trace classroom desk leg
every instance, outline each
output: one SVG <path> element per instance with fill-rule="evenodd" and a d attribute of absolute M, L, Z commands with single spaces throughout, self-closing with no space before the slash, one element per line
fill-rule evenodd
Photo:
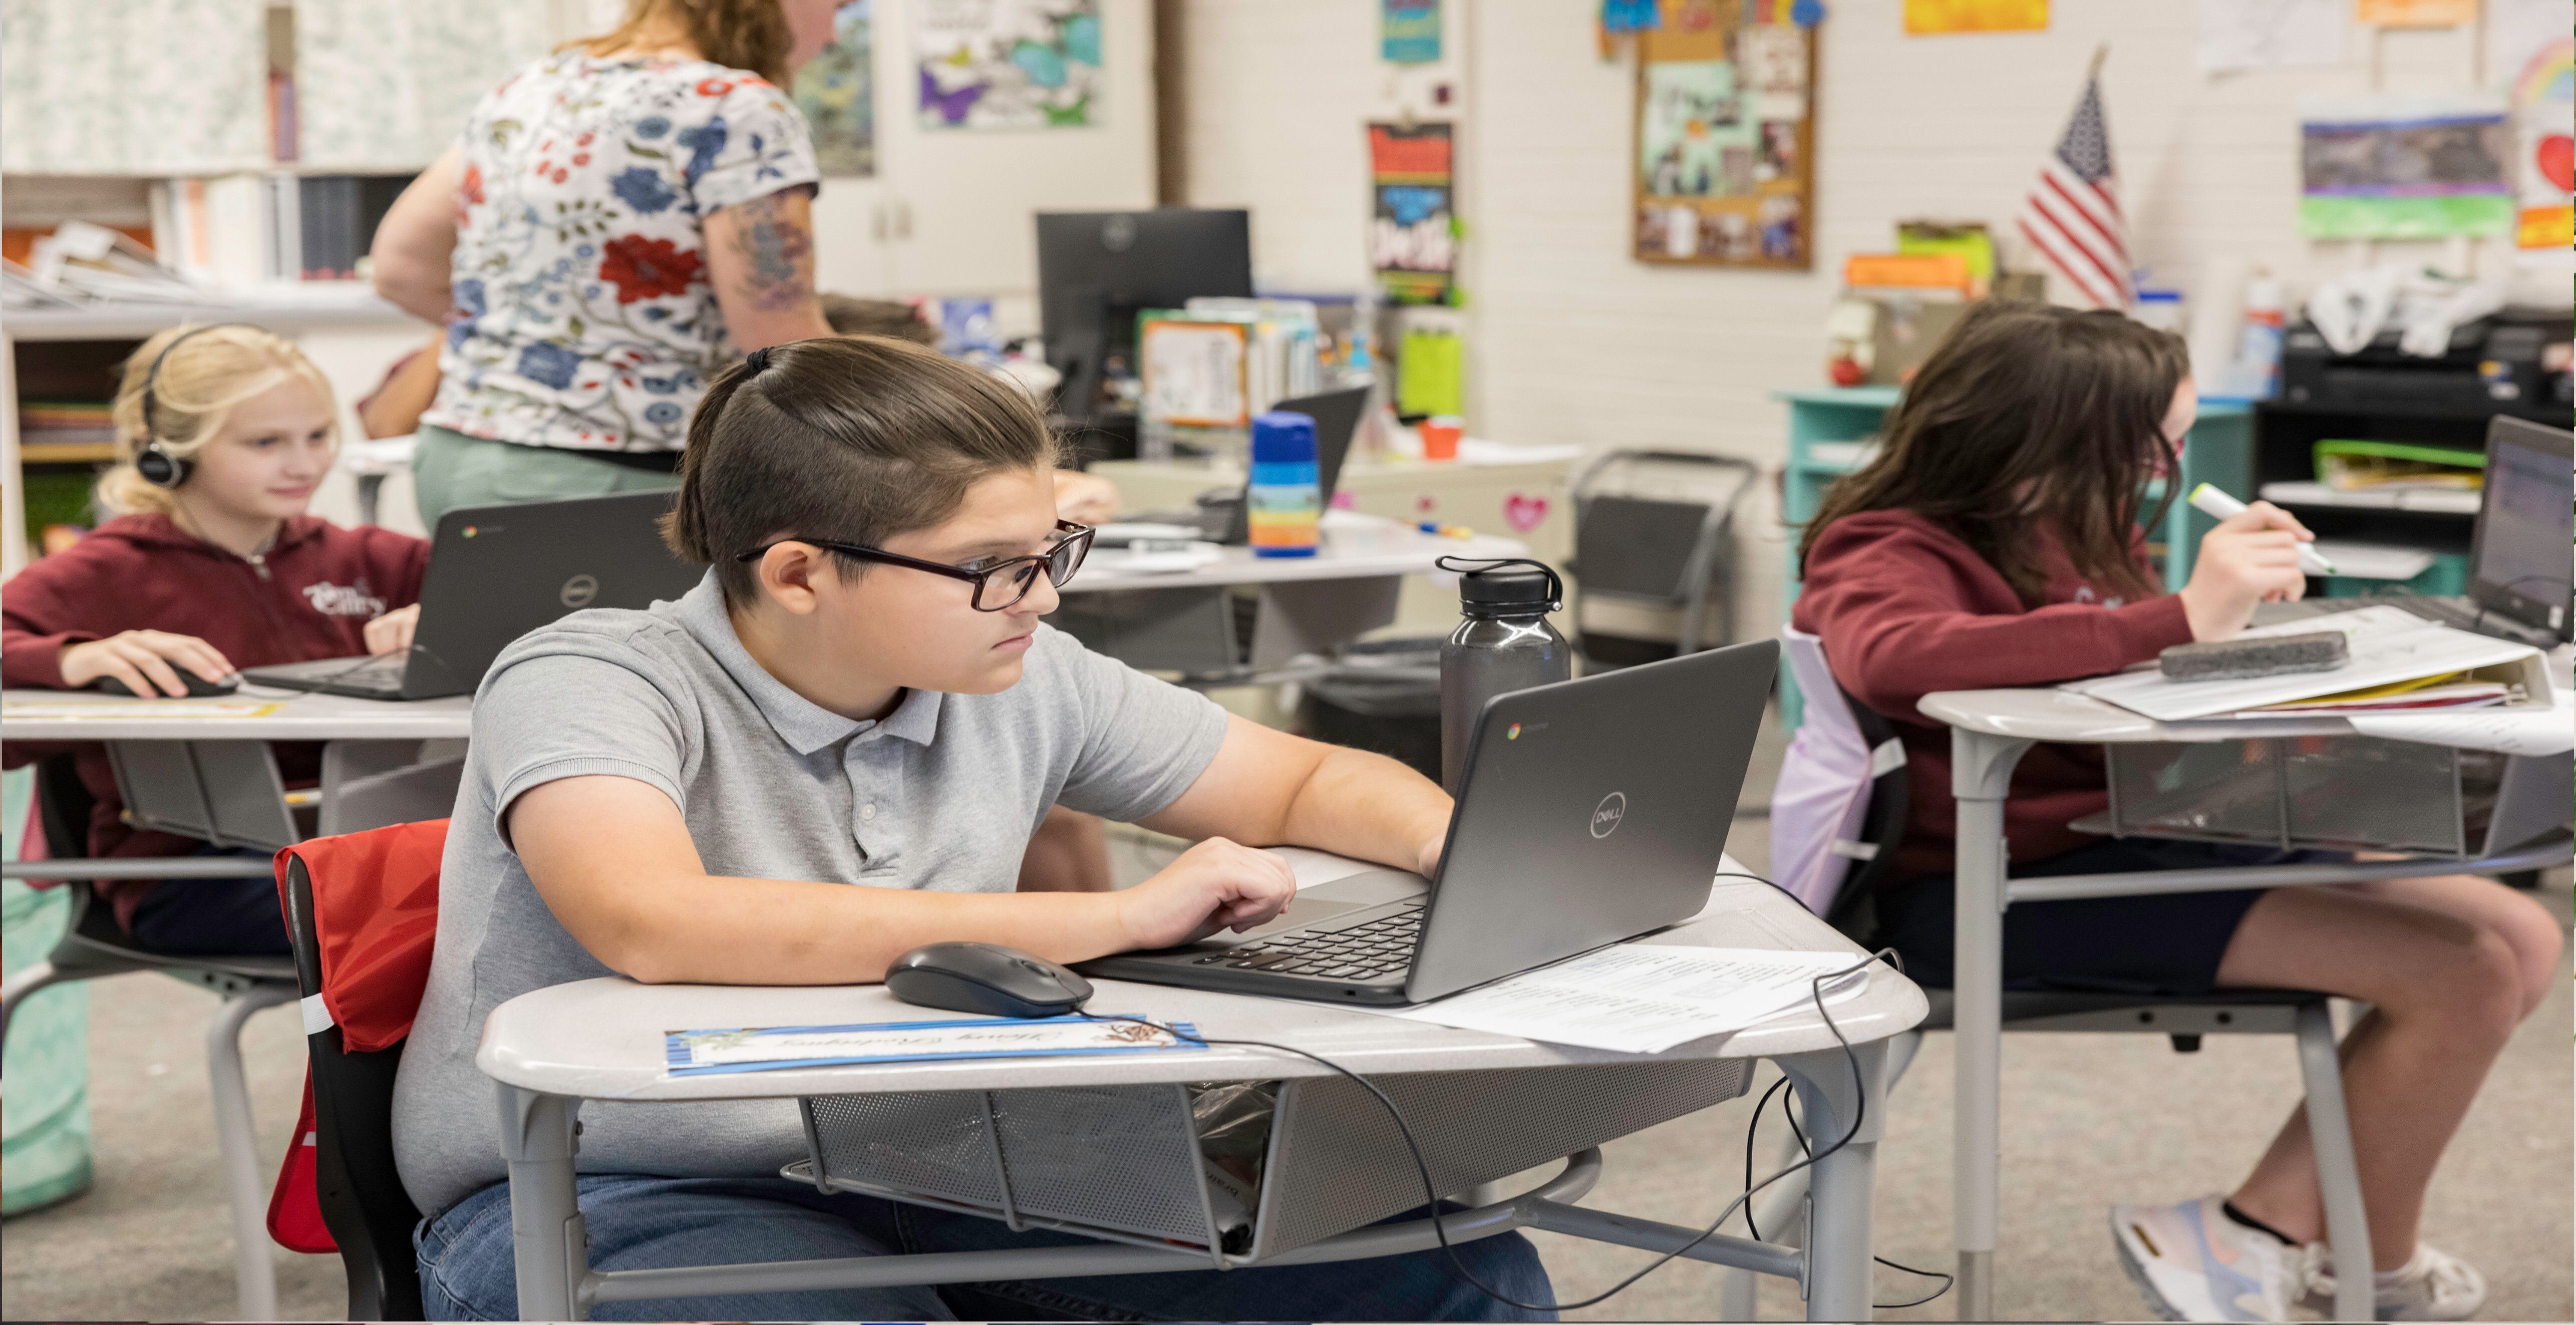
<path fill-rule="evenodd" d="M 524 1322 L 586 1319 L 587 1306 L 578 1299 L 579 1287 L 588 1274 L 586 1230 L 578 1208 L 574 1166 L 578 1147 L 578 1099 L 534 1093 L 496 1082 L 500 1112 L 502 1149 L 508 1165 L 518 1314 Z"/>
<path fill-rule="evenodd" d="M 1953 728 L 1954 793 L 1957 801 L 1953 1033 L 1955 1046 L 1954 1243 L 1957 1250 L 1957 1320 L 1992 1321 L 1999 1199 L 2001 994 L 2006 861 L 2004 805 L 2012 770 L 2032 742 Z"/>
<path fill-rule="evenodd" d="M 254 1126 L 240 1043 L 240 1030 L 250 1016 L 263 1009 L 296 1000 L 293 988 L 270 985 L 256 985 L 227 997 L 205 1035 L 219 1156 L 223 1167 L 234 1242 L 235 1269 L 241 1317 L 246 1320 L 277 1319 L 275 1268 L 265 1219 L 269 1192 L 259 1170 Z"/>
<path fill-rule="evenodd" d="M 1825 1153 L 1830 1140 L 1850 1134 L 1850 1141 L 1821 1155 L 1809 1170 L 1809 1222 L 1805 1242 L 1807 1319 L 1854 1322 L 1873 1319 L 1872 1216 L 1876 1145 L 1885 1133 L 1887 1041 L 1877 1040 L 1865 1044 L 1780 1057 L 1775 1060 L 1797 1093 L 1807 1137 Z"/>

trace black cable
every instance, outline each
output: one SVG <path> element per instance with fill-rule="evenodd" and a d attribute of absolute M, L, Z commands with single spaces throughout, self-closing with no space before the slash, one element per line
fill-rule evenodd
<path fill-rule="evenodd" d="M 1887 1310 L 1904 1309 L 1927 1304 L 1946 1294 L 1955 1283 L 1955 1276 L 1940 1272 L 1922 1270 L 1873 1255 L 1873 1262 L 1902 1272 L 1924 1278 L 1937 1278 L 1943 1281 L 1941 1287 L 1925 1297 L 1904 1303 L 1873 1303 L 1874 1309 Z M 1746 1172 L 1748 1185 L 1750 1180 L 1754 1141 L 1764 1108 L 1773 1094 L 1789 1082 L 1785 1075 L 1761 1098 L 1748 1125 Z M 1811 1153 L 1811 1147 L 1796 1118 L 1793 1107 L 1795 1096 L 1783 1098 L 1781 1111 L 1803 1153 Z M 1746 1208 L 1746 1224 L 1751 1235 L 1759 1241 L 1760 1235 L 1754 1225 L 1752 1209 Z"/>
<path fill-rule="evenodd" d="M 1559 1311 L 1581 1309 L 1604 1302 L 1712 1237 L 1720 1225 L 1764 1188 L 1839 1151 L 1856 1138 L 1866 1118 L 1865 1080 L 1855 1051 L 1827 1010 L 1823 995 L 1825 984 L 1865 970 L 1872 964 L 1895 955 L 1884 948 L 1843 969 L 1818 974 L 1809 982 L 1812 1002 L 1845 1055 L 1853 1077 L 1855 1103 L 1852 1122 L 1845 1134 L 1819 1154 L 1812 1154 L 1753 1185 L 1727 1205 L 1699 1234 L 1598 1295 L 1572 1303 L 1531 1303 L 1512 1298 L 1477 1278 L 1458 1256 L 1442 1222 L 1437 1185 L 1415 1137 L 1398 1107 L 1374 1083 L 1342 1066 L 1306 1050 L 1270 1042 L 1206 1037 L 1134 1016 L 1081 1013 L 1088 1020 L 1134 1022 L 1201 1045 L 1227 1045 L 1264 1048 L 1304 1057 L 1350 1080 L 1371 1094 L 1395 1124 L 1424 1186 L 1431 1223 L 1441 1249 L 1460 1278 L 1494 1301 L 1528 1311 Z"/>

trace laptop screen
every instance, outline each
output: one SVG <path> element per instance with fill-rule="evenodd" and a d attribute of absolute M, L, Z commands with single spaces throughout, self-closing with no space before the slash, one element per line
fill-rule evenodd
<path fill-rule="evenodd" d="M 2484 493 L 2476 532 L 2473 595 L 2480 603 L 2530 624 L 2563 634 L 2569 626 L 2571 539 L 2576 537 L 2576 449 L 2569 431 L 2500 416 L 2491 422 Z"/>

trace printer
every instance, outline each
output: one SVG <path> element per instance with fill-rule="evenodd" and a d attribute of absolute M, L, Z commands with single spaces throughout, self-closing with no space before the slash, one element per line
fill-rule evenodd
<path fill-rule="evenodd" d="M 2317 409 L 2482 416 L 2505 412 L 2564 425 L 2570 409 L 2571 310 L 2511 309 L 2455 327 L 2444 354 L 2423 358 L 2400 350 L 2398 328 L 2386 328 L 2356 354 L 2337 355 L 2313 326 L 2303 321 L 2284 334 L 2280 402 Z"/>

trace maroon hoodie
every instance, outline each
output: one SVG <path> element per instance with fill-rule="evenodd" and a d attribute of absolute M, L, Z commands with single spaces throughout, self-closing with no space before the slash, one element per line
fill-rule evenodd
<path fill-rule="evenodd" d="M 205 638 L 238 668 L 364 654 L 363 627 L 373 616 L 417 602 L 430 548 L 426 541 L 373 526 L 345 529 L 310 515 L 287 520 L 271 550 L 255 562 L 182 531 L 164 514 L 113 518 L 63 552 L 34 561 L 0 588 L 0 683 L 12 688 L 63 686 L 58 660 L 64 647 L 135 629 L 150 629 Z M 93 856 L 188 855 L 198 844 L 167 833 L 135 831 L 119 819 L 123 806 L 101 746 L 9 743 L 4 764 L 13 768 L 59 750 L 77 748 L 80 777 L 97 801 L 88 844 Z M 309 743 L 279 743 L 280 770 L 291 782 L 318 777 L 318 747 Z M 105 887 L 126 922 L 150 884 Z"/>
<path fill-rule="evenodd" d="M 2180 598 L 2169 594 L 2129 603 L 2082 580 L 2053 533 L 2039 535 L 2048 585 L 2045 604 L 2027 607 L 2000 573 L 1957 536 L 1914 511 L 1880 510 L 1842 517 L 1822 532 L 1804 566 L 1804 584 L 1791 618 L 1799 629 L 1818 635 L 1836 680 L 1862 704 L 1890 719 L 1906 746 L 1911 820 L 1896 857 L 1895 877 L 1952 872 L 1956 829 L 1949 731 L 1918 712 L 1917 701 L 1935 691 L 2038 686 L 2116 671 L 2192 638 Z M 2098 747 L 2040 743 L 2015 768 L 2005 812 L 2010 859 L 2019 866 L 2101 840 L 2066 828 L 2069 821 L 2106 808 L 2106 784 Z M 2141 537 L 2135 553 L 2152 583 Z"/>

